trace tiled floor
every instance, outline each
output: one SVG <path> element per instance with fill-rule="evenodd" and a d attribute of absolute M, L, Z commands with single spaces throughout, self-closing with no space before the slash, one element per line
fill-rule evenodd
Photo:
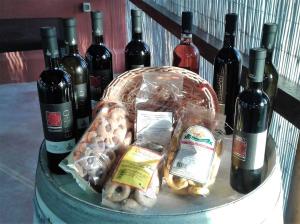
<path fill-rule="evenodd" d="M 23 83 L 21 84 L 10 84 L 0 85 L 0 94 L 1 98 L 0 109 L 0 223 L 32 223 L 33 205 L 32 201 L 34 188 L 35 172 L 38 155 L 39 147 L 43 137 L 42 127 L 38 100 L 36 87 L 36 83 Z"/>

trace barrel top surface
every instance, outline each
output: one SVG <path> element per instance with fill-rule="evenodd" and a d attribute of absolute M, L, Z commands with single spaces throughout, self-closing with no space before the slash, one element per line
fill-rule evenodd
<path fill-rule="evenodd" d="M 178 196 L 168 191 L 166 186 L 163 187 L 159 195 L 156 205 L 152 208 L 140 214 L 135 214 L 118 211 L 101 206 L 101 194 L 91 193 L 84 192 L 78 185 L 71 175 L 55 175 L 50 173 L 47 167 L 46 152 L 44 145 L 41 146 L 40 157 L 37 172 L 37 183 L 39 180 L 39 175 L 43 175 L 50 185 L 52 190 L 54 189 L 62 198 L 68 198 L 69 203 L 76 203 L 81 206 L 89 208 L 100 212 L 119 213 L 130 215 L 156 216 L 175 215 L 184 215 L 207 212 L 221 208 L 225 206 L 232 205 L 250 197 L 256 197 L 255 194 L 257 194 L 272 177 L 278 168 L 279 166 L 276 160 L 275 145 L 274 141 L 270 138 L 268 140 L 266 154 L 266 165 L 265 180 L 258 188 L 246 195 L 240 194 L 232 189 L 229 182 L 230 178 L 231 144 L 233 138 L 230 137 L 225 138 L 221 163 L 217 178 L 214 185 L 210 189 L 210 194 L 206 197 L 201 197 L 197 198 L 190 196 Z M 41 188 L 39 189 L 38 183 L 37 185 L 37 191 L 44 190 Z"/>

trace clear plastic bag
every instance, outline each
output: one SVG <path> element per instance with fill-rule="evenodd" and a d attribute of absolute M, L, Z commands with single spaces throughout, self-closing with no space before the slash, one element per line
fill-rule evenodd
<path fill-rule="evenodd" d="M 67 172 L 72 174 L 81 188 L 87 191 L 92 190 L 100 192 L 108 174 L 111 170 L 117 160 L 124 152 L 126 148 L 132 141 L 132 126 L 128 121 L 127 117 L 128 115 L 126 109 L 120 102 L 101 101 L 96 107 L 97 112 L 94 120 L 74 149 L 60 164 L 61 168 Z"/>
<path fill-rule="evenodd" d="M 157 200 L 159 192 L 161 180 L 160 169 L 162 166 L 163 155 L 156 152 L 162 147 L 153 144 L 137 142 L 130 146 L 128 150 L 120 160 L 117 167 L 115 167 L 110 179 L 105 183 L 102 193 L 102 205 L 119 210 L 134 212 L 134 213 L 143 211 L 154 206 Z M 146 145 L 151 147 L 151 149 L 145 147 Z"/>
<path fill-rule="evenodd" d="M 176 119 L 176 115 L 181 104 L 180 103 L 183 96 L 182 92 L 183 84 L 183 78 L 175 75 L 171 73 L 167 73 L 162 76 L 159 76 L 154 72 L 143 74 L 143 78 L 141 86 L 136 98 L 136 112 L 135 135 L 135 139 L 144 142 L 151 142 L 156 144 L 165 146 L 169 143 L 173 129 L 174 119 Z"/>
<path fill-rule="evenodd" d="M 188 104 L 186 108 L 182 111 L 173 134 L 168 150 L 168 154 L 164 168 L 164 179 L 171 190 L 175 193 L 185 195 L 204 196 L 209 193 L 209 188 L 215 181 L 218 171 L 221 159 L 222 149 L 222 141 L 224 134 L 225 116 L 214 111 L 203 108 L 193 104 Z"/>

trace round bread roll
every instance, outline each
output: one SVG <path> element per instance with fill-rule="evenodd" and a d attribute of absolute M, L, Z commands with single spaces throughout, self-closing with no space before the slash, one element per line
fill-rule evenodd
<path fill-rule="evenodd" d="M 112 167 L 118 156 L 122 154 L 124 150 L 132 141 L 132 126 L 128 119 L 128 113 L 126 109 L 122 104 L 115 102 L 101 101 L 96 107 L 94 111 L 95 117 L 90 127 L 84 135 L 73 152 L 73 158 L 77 173 L 89 182 L 92 186 L 96 186 L 99 190 L 101 186 L 97 186 L 103 184 L 104 180 Z"/>

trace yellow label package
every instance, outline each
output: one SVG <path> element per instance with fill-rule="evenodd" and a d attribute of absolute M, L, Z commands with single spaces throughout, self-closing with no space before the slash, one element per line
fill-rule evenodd
<path fill-rule="evenodd" d="M 157 169 L 158 164 L 162 158 L 162 156 L 156 153 L 144 148 L 134 145 L 130 147 L 117 166 L 113 175 L 112 181 L 130 186 L 145 191 L 147 190 L 150 183 L 153 175 Z"/>

